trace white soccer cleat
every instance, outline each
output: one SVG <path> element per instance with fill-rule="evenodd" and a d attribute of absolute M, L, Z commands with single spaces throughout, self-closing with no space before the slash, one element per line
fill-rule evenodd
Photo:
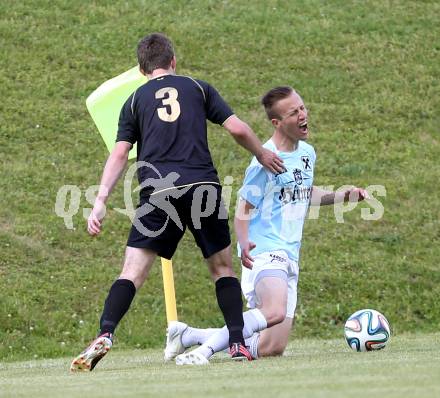
<path fill-rule="evenodd" d="M 182 343 L 182 335 L 184 331 L 188 328 L 188 325 L 182 322 L 175 321 L 171 321 L 168 326 L 167 331 L 166 347 L 164 351 L 164 360 L 169 361 L 173 360 L 177 355 L 181 354 L 185 351 L 186 347 Z"/>
<path fill-rule="evenodd" d="M 98 337 L 80 354 L 72 361 L 70 368 L 71 372 L 84 371 L 92 371 L 96 365 L 107 353 L 111 349 L 112 345 L 112 337 L 110 333 L 108 333 Z"/>
<path fill-rule="evenodd" d="M 209 364 L 209 360 L 207 359 L 201 354 L 195 351 L 191 351 L 191 352 L 181 354 L 176 357 L 176 365 L 207 365 Z"/>

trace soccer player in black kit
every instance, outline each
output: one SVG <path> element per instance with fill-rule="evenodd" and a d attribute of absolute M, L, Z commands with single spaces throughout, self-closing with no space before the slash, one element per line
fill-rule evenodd
<path fill-rule="evenodd" d="M 98 194 L 88 221 L 88 231 L 91 236 L 99 235 L 105 212 L 105 203 L 127 165 L 129 150 L 137 142 L 137 175 L 141 187 L 140 200 L 128 239 L 122 271 L 119 277 L 113 284 L 106 299 L 100 322 L 100 331 L 97 338 L 71 362 L 71 371 L 91 371 L 111 347 L 114 330 L 129 308 L 137 290 L 142 286 L 157 255 L 171 260 L 186 227 L 191 231 L 206 260 L 216 287 L 217 300 L 229 331 L 232 359 L 250 359 L 250 355 L 244 344 L 241 287 L 232 268 L 231 243 L 226 213 L 221 198 L 221 186 L 208 149 L 206 119 L 226 128 L 236 141 L 256 156 L 260 163 L 272 173 L 283 172 L 282 160 L 272 152 L 264 148 L 249 126 L 237 117 L 215 89 L 207 83 L 190 77 L 176 75 L 176 60 L 171 42 L 165 35 L 154 33 L 139 41 L 137 52 L 140 71 L 150 79 L 129 97 L 121 110 L 116 144 L 105 165 Z M 214 209 L 210 215 L 203 216 L 202 207 Z M 200 214 L 194 214 L 198 208 Z"/>

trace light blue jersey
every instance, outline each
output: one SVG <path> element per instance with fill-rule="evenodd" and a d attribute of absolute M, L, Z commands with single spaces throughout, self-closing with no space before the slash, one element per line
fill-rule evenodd
<path fill-rule="evenodd" d="M 292 152 L 281 152 L 277 150 L 273 140 L 265 142 L 264 147 L 273 151 L 284 161 L 284 166 L 288 171 L 276 176 L 265 169 L 254 157 L 246 171 L 243 185 L 239 191 L 239 195 L 255 207 L 249 222 L 249 240 L 256 244 L 256 248 L 251 251 L 251 255 L 278 250 L 284 250 L 292 260 L 298 262 L 303 226 L 309 205 L 313 183 L 313 175 L 316 155 L 312 146 L 303 141 L 299 141 L 297 149 Z"/>

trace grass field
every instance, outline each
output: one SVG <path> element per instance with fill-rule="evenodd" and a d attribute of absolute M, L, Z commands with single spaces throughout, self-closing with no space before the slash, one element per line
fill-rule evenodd
<path fill-rule="evenodd" d="M 382 352 L 358 353 L 350 351 L 343 340 L 314 340 L 304 339 L 292 342 L 283 357 L 272 359 L 263 359 L 249 363 L 231 363 L 225 354 L 205 367 L 178 367 L 173 363 L 163 363 L 161 350 L 112 351 L 92 373 L 68 374 L 69 358 L 16 362 L 0 365 L 0 389 L 2 397 L 82 397 L 86 396 L 101 397 L 189 397 L 287 397 L 308 398 L 321 397 L 330 398 L 383 396 L 388 398 L 401 397 L 433 398 L 440 395 L 440 352 L 438 348 L 440 341 L 440 334 L 407 335 L 394 338 Z"/>
<path fill-rule="evenodd" d="M 389 319 L 400 351 L 378 355 L 404 356 L 404 346 L 398 344 L 401 333 L 440 331 L 440 275 L 438 266 L 440 231 L 438 190 L 440 147 L 440 61 L 440 3 L 436 1 L 259 0 L 255 1 L 188 0 L 146 1 L 25 0 L 18 2 L 0 0 L 0 96 L 0 176 L 0 361 L 11 361 L 72 356 L 95 335 L 105 296 L 120 267 L 130 222 L 113 208 L 124 207 L 121 186 L 112 194 L 102 236 L 93 240 L 87 235 L 82 210 L 90 207 L 83 194 L 88 187 L 98 183 L 107 152 L 85 107 L 86 97 L 104 81 L 136 65 L 135 48 L 139 39 L 151 31 L 163 31 L 173 39 L 177 52 L 178 72 L 206 80 L 215 86 L 240 117 L 248 122 L 263 141 L 272 134 L 258 101 L 263 93 L 274 85 L 289 84 L 297 88 L 309 109 L 310 143 L 317 149 L 316 185 L 383 185 L 386 189 L 384 217 L 377 221 L 363 221 L 361 215 L 362 204 L 345 216 L 345 223 L 337 224 L 332 208 L 322 209 L 318 220 L 308 220 L 304 231 L 295 337 L 337 337 L 347 316 L 361 308 L 377 308 Z M 214 289 L 193 239 L 186 235 L 174 258 L 178 314 L 182 320 L 200 327 L 221 326 L 222 320 L 215 301 Z M 157 265 L 117 331 L 119 349 L 156 348 L 161 345 L 166 322 L 160 269 Z M 218 127 L 209 126 L 210 147 L 221 181 L 228 175 L 234 177 L 233 196 L 237 192 L 250 156 Z M 79 213 L 73 217 L 74 230 L 68 230 L 54 211 L 56 193 L 65 184 L 77 185 L 82 193 Z M 90 378 L 70 378 L 55 368 L 46 369 L 61 383 L 80 380 L 90 387 Z M 281 363 L 298 365 L 294 357 L 272 362 L 276 368 Z M 226 377 L 231 365 L 213 366 Z M 149 382 L 148 372 L 139 367 L 136 372 Z M 272 368 L 271 361 L 249 365 Z M 322 356 L 324 363 L 338 358 Z M 163 369 L 155 362 L 151 369 Z M 335 382 L 349 381 L 339 377 Z"/>

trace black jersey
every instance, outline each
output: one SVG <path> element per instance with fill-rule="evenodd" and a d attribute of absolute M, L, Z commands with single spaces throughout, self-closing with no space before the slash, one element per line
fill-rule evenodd
<path fill-rule="evenodd" d="M 139 88 L 128 98 L 121 111 L 117 136 L 117 141 L 126 141 L 132 144 L 137 143 L 137 160 L 147 162 L 155 167 L 142 167 L 138 169 L 138 175 L 139 183 L 145 185 L 145 181 L 149 178 L 158 179 L 157 170 L 163 179 L 171 172 L 178 173 L 178 177 L 172 185 L 176 186 L 204 182 L 220 182 L 213 164 L 207 141 L 207 120 L 217 124 L 222 124 L 234 113 L 214 88 L 204 81 L 196 80 L 186 76 L 170 75 L 162 75 L 150 80 Z M 153 190 L 151 186 L 143 189 L 141 193 L 148 194 Z"/>

